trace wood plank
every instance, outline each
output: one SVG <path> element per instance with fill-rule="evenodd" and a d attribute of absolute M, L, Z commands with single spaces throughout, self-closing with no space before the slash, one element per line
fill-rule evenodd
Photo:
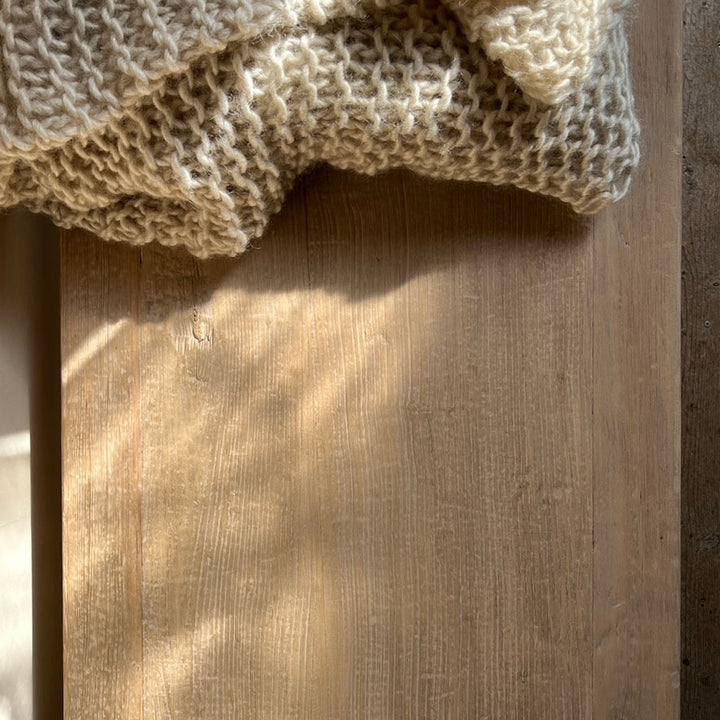
<path fill-rule="evenodd" d="M 684 40 L 683 237 L 683 465 L 683 649 L 682 702 L 683 716 L 700 720 L 713 720 L 720 716 L 720 626 L 717 621 L 720 610 L 720 585 L 718 581 L 718 564 L 720 545 L 720 507 L 717 501 L 720 458 L 720 375 L 717 370 L 720 353 L 720 252 L 717 213 L 720 197 L 720 119 L 717 112 L 717 93 L 708 90 L 717 85 L 720 69 L 717 30 L 720 25 L 720 4 L 689 0 L 685 4 Z"/>
<path fill-rule="evenodd" d="M 140 400 L 123 397 L 117 418 L 108 405 L 68 402 L 75 390 L 66 384 L 66 428 L 75 427 L 74 407 L 94 429 L 122 435 L 110 443 L 129 459 L 126 496 L 113 494 L 128 520 L 95 528 L 123 543 L 123 527 L 142 532 L 143 714 L 150 717 L 352 717 L 417 715 L 580 717 L 590 707 L 591 609 L 590 319 L 575 309 L 589 306 L 591 245 L 583 239 L 589 225 L 555 202 L 479 187 L 431 184 L 400 174 L 372 180 L 322 170 L 312 178 L 306 202 L 300 192 L 261 249 L 237 261 L 198 262 L 183 254 L 152 247 L 141 252 L 95 246 L 86 238 L 67 239 L 67 259 L 92 289 L 65 309 L 66 322 L 79 313 L 98 324 L 80 335 L 113 336 L 94 363 L 116 357 L 113 376 L 134 365 L 140 377 Z M 123 480 L 96 463 L 69 475 L 89 477 L 103 500 L 66 496 L 68 551 L 86 533 L 79 520 L 108 507 L 107 486 Z M 67 626 L 66 643 L 89 657 L 118 643 L 112 635 L 88 648 L 97 620 Z M 68 698 L 88 707 L 88 678 L 68 672 Z M 114 291 L 126 294 L 126 308 L 96 307 L 96 294 Z M 107 687 L 99 683 L 90 692 L 112 706 Z M 97 273 L 99 256 L 123 265 Z M 68 563 L 66 584 L 81 571 Z M 79 447 L 66 455 L 66 464 L 84 453 Z"/>
<path fill-rule="evenodd" d="M 677 176 L 679 81 L 671 13 L 653 23 L 636 23 L 633 44 L 646 162 L 627 204 L 589 221 L 557 203 L 523 193 L 470 185 L 433 183 L 401 172 L 368 179 L 322 168 L 301 183 L 259 247 L 237 260 L 196 261 L 179 250 L 113 247 L 74 232 L 63 237 L 64 472 L 66 718 L 81 718 L 102 706 L 110 717 L 238 718 L 307 717 L 674 718 L 678 699 L 678 231 Z M 655 6 L 647 0 L 639 9 L 655 19 Z"/>
<path fill-rule="evenodd" d="M 593 444 L 594 470 L 594 716 L 600 718 L 678 718 L 679 710 L 680 411 L 679 284 L 681 101 L 681 2 L 661 3 L 638 1 L 630 41 L 636 103 L 643 131 L 643 160 L 628 197 L 614 209 L 595 217 L 594 234 L 593 346 L 594 412 Z"/>
<path fill-rule="evenodd" d="M 344 698 L 333 717 L 578 717 L 586 715 L 590 704 L 591 606 L 590 324 L 588 315 L 575 309 L 588 307 L 591 246 L 582 240 L 585 224 L 559 206 L 522 195 L 497 193 L 481 188 L 434 184 L 402 175 L 397 185 L 327 175 L 313 183 L 308 209 L 316 377 L 328 376 L 335 470 L 324 458 L 322 475 L 335 476 L 337 505 L 349 526 L 326 545 L 337 547 L 346 648 L 337 665 L 349 665 Z M 319 290 L 334 298 L 331 316 L 325 311 Z M 337 364 L 328 372 L 326 359 L 335 356 Z"/>
<path fill-rule="evenodd" d="M 80 233 L 61 234 L 61 329 L 63 421 L 63 571 L 64 705 L 66 718 L 120 717 L 129 719 L 142 717 L 142 627 L 140 493 L 142 480 L 140 461 L 139 352 L 137 249 L 103 244 Z"/>

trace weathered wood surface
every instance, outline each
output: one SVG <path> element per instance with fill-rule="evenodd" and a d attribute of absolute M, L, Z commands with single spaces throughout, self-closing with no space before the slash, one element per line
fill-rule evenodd
<path fill-rule="evenodd" d="M 236 260 L 198 262 L 179 251 L 106 245 L 75 232 L 63 238 L 63 283 L 65 718 L 348 718 L 678 718 L 679 685 L 679 10 L 644 1 L 633 29 L 632 50 L 644 136 L 645 162 L 626 203 L 593 219 L 578 218 L 560 204 L 518 192 L 466 185 L 432 183 L 401 173 L 370 179 L 320 169 L 298 187 L 259 248 Z"/>
<path fill-rule="evenodd" d="M 718 227 L 718 207 L 720 203 L 720 118 L 718 114 L 717 80 L 720 75 L 720 4 L 701 0 L 688 0 L 685 4 L 684 58 L 683 277 L 683 599 L 682 705 L 683 716 L 695 720 L 714 720 L 720 716 L 720 585 L 718 578 L 720 563 L 720 444 L 720 331 L 720 231 Z"/>
<path fill-rule="evenodd" d="M 649 0 L 635 3 L 630 45 L 637 107 L 643 128 L 641 168 L 626 201 L 594 220 L 593 350 L 594 406 L 593 416 L 594 526 L 594 716 L 598 718 L 674 718 L 679 716 L 680 574 L 680 357 L 679 324 L 680 307 L 681 121 L 682 112 L 681 67 L 682 2 L 655 3 Z"/>

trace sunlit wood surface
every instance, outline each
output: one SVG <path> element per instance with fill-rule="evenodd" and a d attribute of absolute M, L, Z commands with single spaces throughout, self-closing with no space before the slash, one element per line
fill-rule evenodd
<path fill-rule="evenodd" d="M 85 718 L 313 718 L 410 718 L 567 719 L 677 718 L 679 645 L 679 259 L 680 7 L 642 1 L 631 37 L 645 160 L 627 201 L 593 219 L 580 218 L 558 203 L 519 192 L 469 185 L 432 183 L 403 173 L 368 179 L 321 168 L 298 185 L 260 246 L 236 260 L 196 261 L 181 251 L 108 245 L 79 233 L 66 233 L 62 243 L 65 718 Z"/>

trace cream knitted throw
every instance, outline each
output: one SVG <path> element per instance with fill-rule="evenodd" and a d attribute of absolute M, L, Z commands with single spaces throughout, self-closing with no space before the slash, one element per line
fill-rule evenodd
<path fill-rule="evenodd" d="M 194 255 L 237 254 L 262 233 L 298 174 L 320 162 L 371 174 L 400 165 L 430 177 L 509 184 L 562 199 L 579 212 L 593 212 L 624 195 L 638 158 L 637 129 L 629 80 L 620 0 L 217 0 L 4 0 L 0 6 L 0 208 L 21 204 L 49 215 L 62 227 L 81 226 L 109 240 L 186 246 Z"/>

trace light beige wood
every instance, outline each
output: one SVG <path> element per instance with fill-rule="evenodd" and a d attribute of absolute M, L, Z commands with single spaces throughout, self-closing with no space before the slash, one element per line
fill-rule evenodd
<path fill-rule="evenodd" d="M 130 253 L 114 253 L 96 243 L 70 242 L 63 236 L 61 245 L 62 423 L 63 485 L 62 489 L 64 686 L 65 718 L 104 717 L 141 718 L 143 674 L 141 549 L 142 545 L 140 505 L 141 475 L 140 418 L 140 344 L 137 332 L 121 332 L 137 319 L 138 287 Z"/>
<path fill-rule="evenodd" d="M 670 62 L 638 66 L 649 87 L 639 88 L 641 112 L 654 112 L 653 91 L 671 88 L 662 126 L 645 129 L 646 166 L 627 205 L 593 220 L 579 218 L 557 203 L 523 193 L 469 185 L 432 183 L 400 172 L 372 179 L 319 169 L 296 189 L 259 248 L 236 260 L 199 262 L 178 251 L 105 245 L 76 232 L 63 239 L 65 716 L 140 718 L 569 718 L 677 718 L 678 556 L 678 249 L 674 135 L 677 80 L 672 30 L 635 32 L 635 52 Z"/>
<path fill-rule="evenodd" d="M 142 630 L 143 707 L 145 717 L 405 717 L 461 715 L 578 717 L 589 708 L 591 685 L 591 325 L 588 313 L 591 245 L 581 240 L 584 224 L 558 205 L 521 195 L 427 183 L 399 175 L 371 181 L 324 171 L 313 178 L 304 214 L 302 191 L 262 249 L 236 261 L 199 263 L 182 254 L 149 248 L 139 252 L 69 237 L 64 259 L 92 290 L 66 294 L 66 324 L 79 313 L 100 322 L 77 334 L 97 341 L 66 345 L 66 438 L 89 442 L 66 456 L 66 487 L 89 486 L 81 500 L 66 492 L 66 587 L 67 618 L 130 601 L 121 622 Z M 111 667 L 107 684 L 89 682 L 86 671 L 102 678 L 87 646 L 99 619 L 90 614 L 88 623 L 67 625 L 67 699 L 74 718 L 114 699 Z M 114 577 L 139 528 L 142 539 L 142 598 L 123 596 Z M 109 586 L 102 600 L 89 588 L 76 598 L 71 579 L 79 575 Z M 103 634 L 96 651 L 118 645 L 132 655 L 135 639 Z M 113 291 L 125 296 L 127 306 L 92 304 Z M 107 396 L 108 380 L 122 395 Z M 541 211 L 547 224 L 533 229 Z"/>

